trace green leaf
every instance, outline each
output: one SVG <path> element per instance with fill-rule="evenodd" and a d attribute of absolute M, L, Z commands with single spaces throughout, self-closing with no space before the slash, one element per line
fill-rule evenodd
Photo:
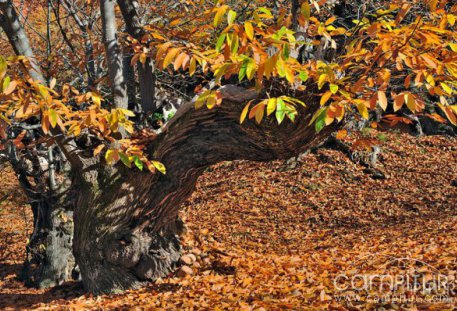
<path fill-rule="evenodd" d="M 323 109 L 319 114 L 317 117 L 315 125 L 315 129 L 318 134 L 325 126 L 326 125 L 325 120 L 327 113 L 327 109 Z"/>
<path fill-rule="evenodd" d="M 235 11 L 231 10 L 230 10 L 227 17 L 228 23 L 230 25 L 232 25 L 236 18 L 237 14 Z"/>
<path fill-rule="evenodd" d="M 227 34 L 225 33 L 224 33 L 220 35 L 217 41 L 216 46 L 216 51 L 219 52 L 221 51 L 222 47 L 223 43 L 224 44 Z"/>
<path fill-rule="evenodd" d="M 264 13 L 264 14 L 268 16 L 266 17 L 273 17 L 273 16 L 270 10 L 264 7 L 261 7 L 257 9 L 260 12 Z"/>
<path fill-rule="evenodd" d="M 281 124 L 283 121 L 285 116 L 286 110 L 285 112 L 286 108 L 284 101 L 280 98 L 277 98 L 276 116 L 276 117 L 278 124 Z"/>
<path fill-rule="evenodd" d="M 241 66 L 238 76 L 239 81 L 241 82 L 244 78 L 246 75 L 248 65 L 249 61 L 247 58 L 246 60 L 244 60 Z"/>
<path fill-rule="evenodd" d="M 11 78 L 8 76 L 6 76 L 3 81 L 2 87 L 2 91 L 5 91 L 8 87 L 11 81 Z"/>
<path fill-rule="evenodd" d="M 4 57 L 2 56 L 0 56 L 0 80 L 3 79 L 4 75 L 6 74 L 7 68 L 7 63 Z"/>
<path fill-rule="evenodd" d="M 318 118 L 318 119 L 315 124 L 315 129 L 318 134 L 323 128 L 324 128 L 326 124 L 325 123 L 325 119 L 323 118 Z"/>
<path fill-rule="evenodd" d="M 229 35 L 231 44 L 230 42 L 231 53 L 233 54 L 236 54 L 238 50 L 239 46 L 239 39 L 237 35 L 232 33 L 230 34 Z"/>
<path fill-rule="evenodd" d="M 298 114 L 294 106 L 290 105 L 286 105 L 286 111 L 285 109 L 286 114 L 291 121 L 294 122 L 295 120 L 296 115 Z"/>
<path fill-rule="evenodd" d="M 302 82 L 306 82 L 307 81 L 309 77 L 307 72 L 305 71 L 300 71 L 299 75 L 299 79 L 300 78 Z"/>
<path fill-rule="evenodd" d="M 134 158 L 134 163 L 136 167 L 142 171 L 143 169 L 143 162 L 138 158 L 140 157 L 136 156 Z"/>
<path fill-rule="evenodd" d="M 290 54 L 290 45 L 287 43 L 286 42 L 283 46 L 282 56 L 284 60 L 287 60 L 289 58 Z"/>
<path fill-rule="evenodd" d="M 330 84 L 330 92 L 331 90 L 332 94 L 336 94 L 337 93 L 339 88 L 338 85 L 332 84 Z"/>
<path fill-rule="evenodd" d="M 119 152 L 119 156 L 121 160 L 124 164 L 125 165 L 130 168 L 131 168 L 131 161 L 127 155 L 122 152 Z"/>

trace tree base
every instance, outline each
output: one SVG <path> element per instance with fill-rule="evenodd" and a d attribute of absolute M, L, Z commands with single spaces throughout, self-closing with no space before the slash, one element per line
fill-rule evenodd
<path fill-rule="evenodd" d="M 49 214 L 47 222 L 39 222 L 39 226 L 35 227 L 34 231 L 27 246 L 27 257 L 23 265 L 20 278 L 24 282 L 26 286 L 41 288 L 47 288 L 59 285 L 72 279 L 72 275 L 75 269 L 75 260 L 72 251 L 73 229 L 73 213 L 62 208 L 58 208 Z"/>
<path fill-rule="evenodd" d="M 177 222 L 156 234 L 140 233 L 142 234 L 132 232 L 121 234 L 115 234 L 111 240 L 106 240 L 98 251 L 94 251 L 92 243 L 86 245 L 86 251 L 76 253 L 81 270 L 81 275 L 84 282 L 85 290 L 95 294 L 118 293 L 128 289 L 133 289 L 141 287 L 145 282 L 168 276 L 177 268 L 182 251 L 182 249 L 179 237 L 182 231 L 182 223 L 179 219 Z M 92 247 L 92 251 L 88 250 Z"/>

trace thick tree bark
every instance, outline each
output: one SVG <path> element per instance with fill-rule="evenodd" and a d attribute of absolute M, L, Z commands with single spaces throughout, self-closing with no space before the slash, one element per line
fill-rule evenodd
<path fill-rule="evenodd" d="M 331 133 L 331 126 L 317 134 L 312 126 L 308 126 L 311 116 L 320 107 L 315 99 L 305 97 L 305 102 L 311 103 L 307 109 L 301 109 L 295 123 L 287 122 L 279 126 L 270 117 L 259 125 L 251 121 L 239 125 L 240 113 L 247 101 L 258 96 L 255 92 L 232 86 L 222 87 L 224 100 L 221 106 L 211 110 L 204 108 L 197 111 L 190 102 L 182 106 L 164 131 L 149 146 L 150 157 L 161 160 L 167 168 L 167 175 L 154 174 L 126 169 L 121 165 L 107 170 L 103 164 L 95 164 L 88 155 L 88 167 L 78 178 L 81 190 L 75 212 L 75 232 L 74 253 L 81 270 L 83 282 L 87 290 L 96 293 L 101 293 L 138 287 L 145 280 L 151 280 L 170 273 L 179 258 L 178 230 L 175 225 L 180 205 L 194 190 L 197 179 L 208 166 L 226 160 L 243 159 L 257 161 L 268 161 L 276 159 L 287 159 L 322 142 Z"/>

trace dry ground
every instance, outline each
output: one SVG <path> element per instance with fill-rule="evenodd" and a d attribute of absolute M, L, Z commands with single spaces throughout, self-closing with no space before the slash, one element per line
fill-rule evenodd
<path fill-rule="evenodd" d="M 295 169 L 283 162 L 266 163 L 228 162 L 213 167 L 201 177 L 196 191 L 186 204 L 183 212 L 188 228 L 184 245 L 186 251 L 198 254 L 198 263 L 193 267 L 194 275 L 183 278 L 175 277 L 161 280 L 142 289 L 121 294 L 96 297 L 85 295 L 78 283 L 70 283 L 54 289 L 40 290 L 26 288 L 15 279 L 23 259 L 27 234 L 31 231 L 30 212 L 11 172 L 7 169 L 0 174 L 0 309 L 170 309 L 209 309 L 275 310 L 282 309 L 305 310 L 362 310 L 366 309 L 425 310 L 450 310 L 457 305 L 455 293 L 448 293 L 447 300 L 430 302 L 433 293 L 418 292 L 416 296 L 402 286 L 394 292 L 414 303 L 378 302 L 373 300 L 380 288 L 358 293 L 350 288 L 339 292 L 333 281 L 341 274 L 351 278 L 356 272 L 365 275 L 409 273 L 415 267 L 428 282 L 438 272 L 446 276 L 449 283 L 455 282 L 457 264 L 457 139 L 434 137 L 414 138 L 406 134 L 373 132 L 382 142 L 383 151 L 378 168 L 387 175 L 385 179 L 374 179 L 359 165 L 353 163 L 341 152 L 323 149 L 314 154 L 307 154 Z M 342 297 L 351 298 L 360 293 L 359 302 L 341 301 Z M 406 258 L 407 264 L 402 266 L 395 258 Z"/>

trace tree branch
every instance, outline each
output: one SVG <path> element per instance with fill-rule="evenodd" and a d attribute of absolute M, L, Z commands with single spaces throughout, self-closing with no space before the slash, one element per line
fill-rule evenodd
<path fill-rule="evenodd" d="M 147 203 L 143 206 L 138 218 L 139 223 L 144 222 L 144 226 L 152 226 L 151 230 L 158 230 L 176 217 L 180 205 L 193 191 L 198 176 L 203 172 L 205 168 L 218 162 L 242 159 L 256 161 L 269 161 L 277 159 L 287 159 L 317 145 L 326 139 L 336 126 L 327 126 L 318 134 L 313 126 L 309 126 L 310 120 L 315 112 L 320 108 L 318 100 L 310 95 L 301 96 L 307 107 L 297 107 L 299 113 L 294 123 L 286 121 L 279 126 L 274 118 L 265 118 L 261 124 L 256 124 L 252 119 L 240 125 L 239 120 L 241 112 L 248 101 L 258 97 L 257 92 L 228 84 L 220 89 L 224 98 L 221 106 L 211 109 L 194 109 L 194 102 L 189 102 L 180 107 L 174 118 L 169 122 L 164 130 L 150 147 L 151 157 L 160 160 L 167 168 L 167 174 L 159 176 L 156 183 L 151 183 L 150 189 L 146 192 L 152 199 L 153 205 L 148 207 Z"/>

